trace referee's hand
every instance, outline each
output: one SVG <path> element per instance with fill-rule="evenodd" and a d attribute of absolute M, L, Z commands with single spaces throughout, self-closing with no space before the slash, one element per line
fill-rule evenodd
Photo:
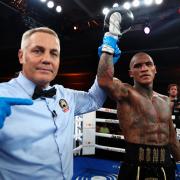
<path fill-rule="evenodd" d="M 4 97 L 0 97 L 0 128 L 2 128 L 4 124 L 5 118 L 11 114 L 11 106 L 14 105 L 32 105 L 33 103 L 33 101 L 31 99 L 17 98 Z"/>

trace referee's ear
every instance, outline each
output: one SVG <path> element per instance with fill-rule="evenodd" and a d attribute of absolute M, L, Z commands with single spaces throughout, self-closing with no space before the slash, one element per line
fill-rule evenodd
<path fill-rule="evenodd" d="M 22 49 L 19 49 L 18 54 L 18 56 L 20 64 L 24 64 L 24 60 L 23 51 Z"/>

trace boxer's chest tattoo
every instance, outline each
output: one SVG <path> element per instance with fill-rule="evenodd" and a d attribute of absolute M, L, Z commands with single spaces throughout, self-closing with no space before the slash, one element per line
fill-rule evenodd
<path fill-rule="evenodd" d="M 163 120 L 163 119 L 167 119 L 167 118 L 170 114 L 170 110 L 169 112 L 170 109 L 168 105 L 166 104 L 168 103 L 164 103 L 160 101 L 152 101 L 153 106 L 155 110 L 157 118 Z"/>
<path fill-rule="evenodd" d="M 153 123 L 157 122 L 158 117 L 159 119 L 159 114 L 158 112 L 152 103 L 148 102 L 144 103 L 144 102 L 140 104 L 139 107 L 136 108 L 132 114 L 131 112 L 131 117 L 136 125 L 136 126 L 140 126 L 139 127 L 143 125 L 144 124 L 149 123 Z"/>

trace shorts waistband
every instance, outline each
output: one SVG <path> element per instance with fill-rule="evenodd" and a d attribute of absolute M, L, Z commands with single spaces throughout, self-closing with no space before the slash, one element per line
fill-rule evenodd
<path fill-rule="evenodd" d="M 141 144 L 137 144 L 129 143 L 127 141 L 126 150 L 125 161 L 127 162 L 136 163 L 140 163 L 145 164 L 143 163 L 154 164 L 163 164 L 167 163 L 171 161 L 170 153 L 170 149 L 168 145 L 163 146 L 145 145 Z"/>

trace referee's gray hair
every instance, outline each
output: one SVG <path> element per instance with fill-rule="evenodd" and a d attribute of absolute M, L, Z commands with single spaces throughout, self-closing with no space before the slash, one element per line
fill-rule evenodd
<path fill-rule="evenodd" d="M 24 49 L 25 48 L 27 44 L 27 40 L 31 37 L 31 35 L 37 32 L 42 32 L 50 34 L 56 37 L 59 43 L 60 46 L 60 40 L 56 32 L 53 30 L 47 27 L 38 27 L 36 28 L 35 28 L 28 30 L 25 32 L 24 33 L 22 36 L 21 43 L 21 49 Z"/>

